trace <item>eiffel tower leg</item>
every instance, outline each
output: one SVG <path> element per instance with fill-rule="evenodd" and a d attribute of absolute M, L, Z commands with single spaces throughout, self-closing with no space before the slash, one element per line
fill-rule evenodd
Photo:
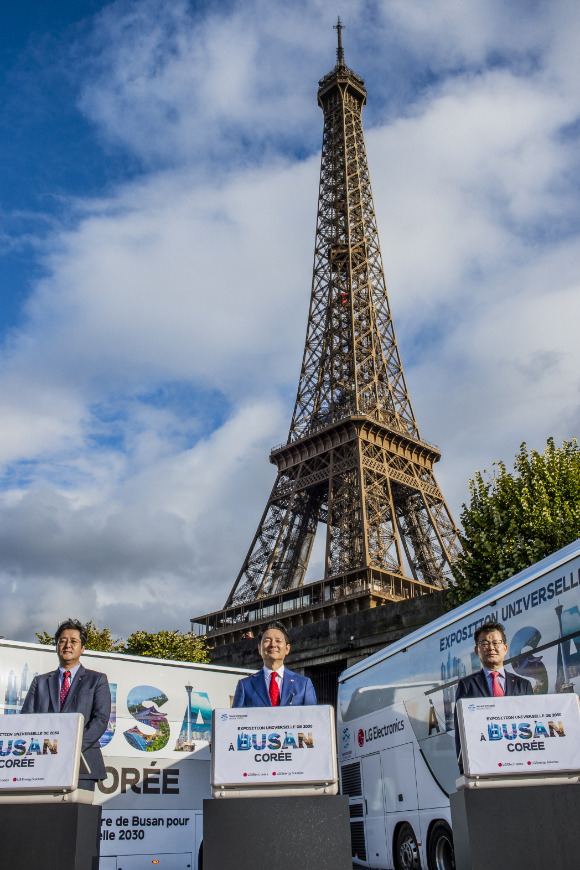
<path fill-rule="evenodd" d="M 320 508 L 320 498 L 316 494 L 298 490 L 301 466 L 290 479 L 287 473 L 279 473 L 252 544 L 231 593 L 226 606 L 252 600 L 302 585 L 306 571 L 317 527 Z"/>
<path fill-rule="evenodd" d="M 371 467 L 363 445 L 357 440 L 344 447 L 335 449 L 331 460 L 328 493 L 326 567 L 325 576 L 329 577 L 361 568 L 374 567 L 400 575 L 404 573 L 401 547 L 395 517 L 395 510 L 389 483 L 388 470 L 385 464 L 374 463 L 375 467 Z"/>
<path fill-rule="evenodd" d="M 285 528 L 281 534 L 281 539 L 276 558 L 276 562 L 271 573 L 271 579 L 269 584 L 263 586 L 262 593 L 267 595 L 302 586 L 307 568 L 317 528 L 320 503 L 313 493 L 303 492 L 297 492 L 294 497 L 290 508 L 286 516 Z"/>
<path fill-rule="evenodd" d="M 444 572 L 445 566 L 449 564 L 450 556 L 440 526 L 436 521 L 430 508 L 435 509 L 441 513 L 446 506 L 442 499 L 437 500 L 421 491 L 414 492 L 408 490 L 400 495 L 398 518 L 403 537 L 410 542 L 411 553 L 407 550 L 411 564 L 417 573 L 417 578 L 433 586 L 444 588 L 447 584 Z"/>
<path fill-rule="evenodd" d="M 366 532 L 366 537 L 368 548 L 368 564 L 396 574 L 404 574 L 404 569 L 401 544 L 395 517 L 395 509 L 389 479 L 385 469 L 382 471 L 371 468 L 363 467 L 363 496 L 365 504 Z"/>
<path fill-rule="evenodd" d="M 356 445 L 351 445 L 352 459 L 351 468 L 334 473 L 329 481 L 327 543 L 327 555 L 326 576 L 340 575 L 365 566 L 363 538 L 363 521 L 359 472 L 356 464 L 357 456 Z"/>

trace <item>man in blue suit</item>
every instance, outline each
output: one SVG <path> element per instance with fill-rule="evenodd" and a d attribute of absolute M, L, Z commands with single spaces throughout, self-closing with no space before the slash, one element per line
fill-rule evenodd
<path fill-rule="evenodd" d="M 285 629 L 280 623 L 270 623 L 259 636 L 258 650 L 264 664 L 263 668 L 257 673 L 239 681 L 234 696 L 233 707 L 251 707 L 313 705 L 317 703 L 315 691 L 310 679 L 292 671 L 284 667 L 284 659 L 290 650 L 289 639 Z"/>
<path fill-rule="evenodd" d="M 503 695 L 532 695 L 533 691 L 530 681 L 504 669 L 503 664 L 508 652 L 507 639 L 503 625 L 499 623 L 486 623 L 477 629 L 474 635 L 475 651 L 483 666 L 481 670 L 459 680 L 456 689 L 456 702 L 463 698 L 476 698 Z M 457 714 L 455 709 L 455 740 L 457 757 L 461 772 L 463 772 Z"/>
<path fill-rule="evenodd" d="M 99 739 L 107 728 L 111 709 L 111 698 L 107 675 L 86 669 L 80 663 L 80 657 L 85 649 L 87 630 L 79 621 L 69 619 L 58 627 L 55 637 L 59 666 L 57 670 L 34 677 L 22 707 L 21 713 L 59 713 L 78 712 L 84 715 L 84 729 L 82 745 L 82 752 L 91 772 L 79 775 L 79 788 L 94 791 L 96 781 L 107 778 L 99 743 Z"/>

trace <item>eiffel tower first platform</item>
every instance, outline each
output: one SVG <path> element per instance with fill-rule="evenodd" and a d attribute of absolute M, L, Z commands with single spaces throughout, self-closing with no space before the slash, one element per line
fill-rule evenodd
<path fill-rule="evenodd" d="M 444 589 L 459 551 L 458 533 L 432 470 L 441 455 L 436 447 L 421 438 L 407 390 L 387 296 L 361 118 L 366 99 L 364 81 L 345 65 L 339 18 L 336 67 L 319 82 L 318 103 L 324 114 L 324 124 L 312 288 L 305 346 L 296 401 L 287 442 L 273 449 L 269 459 L 277 468 L 276 480 L 248 553 L 224 607 L 218 611 L 191 620 L 193 630 L 206 633 L 210 647 L 214 648 L 253 636 L 262 624 L 276 619 L 290 629 L 339 615 L 384 606 Z M 324 579 L 304 583 L 317 529 L 325 530 Z"/>

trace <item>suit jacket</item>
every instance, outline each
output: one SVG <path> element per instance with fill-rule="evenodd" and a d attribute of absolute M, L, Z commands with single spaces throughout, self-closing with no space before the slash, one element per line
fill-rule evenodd
<path fill-rule="evenodd" d="M 86 669 L 81 664 L 73 680 L 62 710 L 60 708 L 59 670 L 34 677 L 22 707 L 21 713 L 64 713 L 75 712 L 82 713 L 85 719 L 82 746 L 82 752 L 90 768 L 90 774 L 80 774 L 79 778 L 93 780 L 106 779 L 106 772 L 98 740 L 107 728 L 111 709 L 111 695 L 106 675 L 98 672 Z"/>
<path fill-rule="evenodd" d="M 310 679 L 292 671 L 285 667 L 280 700 L 280 706 L 316 705 L 317 701 L 314 688 Z M 240 680 L 237 685 L 233 703 L 233 707 L 263 707 L 272 706 L 264 677 L 264 673 L 261 668 L 258 673 Z"/>
<path fill-rule="evenodd" d="M 455 701 L 466 698 L 492 697 L 486 675 L 483 668 L 475 673 L 460 679 L 457 684 Z M 505 669 L 505 692 L 506 696 L 515 695 L 533 695 L 533 690 L 530 681 Z M 462 770 L 460 758 L 460 740 L 456 707 L 454 711 L 455 735 L 455 742 L 458 761 Z"/>

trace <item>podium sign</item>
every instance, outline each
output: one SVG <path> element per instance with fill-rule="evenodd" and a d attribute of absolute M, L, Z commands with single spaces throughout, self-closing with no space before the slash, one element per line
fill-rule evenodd
<path fill-rule="evenodd" d="M 460 700 L 457 705 L 464 771 L 466 776 L 499 777 L 507 775 L 556 774 L 580 771 L 580 708 L 577 694 L 565 694 L 489 697 Z"/>
<path fill-rule="evenodd" d="M 316 706 L 215 709 L 212 720 L 212 757 L 211 780 L 213 789 L 225 797 L 223 790 L 229 788 L 254 790 L 258 788 L 270 791 L 276 789 L 284 791 L 290 788 L 314 786 L 326 787 L 326 794 L 336 793 L 338 781 L 334 719 L 334 709 L 329 706 Z M 307 788 L 302 793 L 314 793 Z"/>
<path fill-rule="evenodd" d="M 0 715 L 0 795 L 22 792 L 71 791 L 77 788 L 84 721 L 83 715 L 79 713 L 55 714 Z"/>

